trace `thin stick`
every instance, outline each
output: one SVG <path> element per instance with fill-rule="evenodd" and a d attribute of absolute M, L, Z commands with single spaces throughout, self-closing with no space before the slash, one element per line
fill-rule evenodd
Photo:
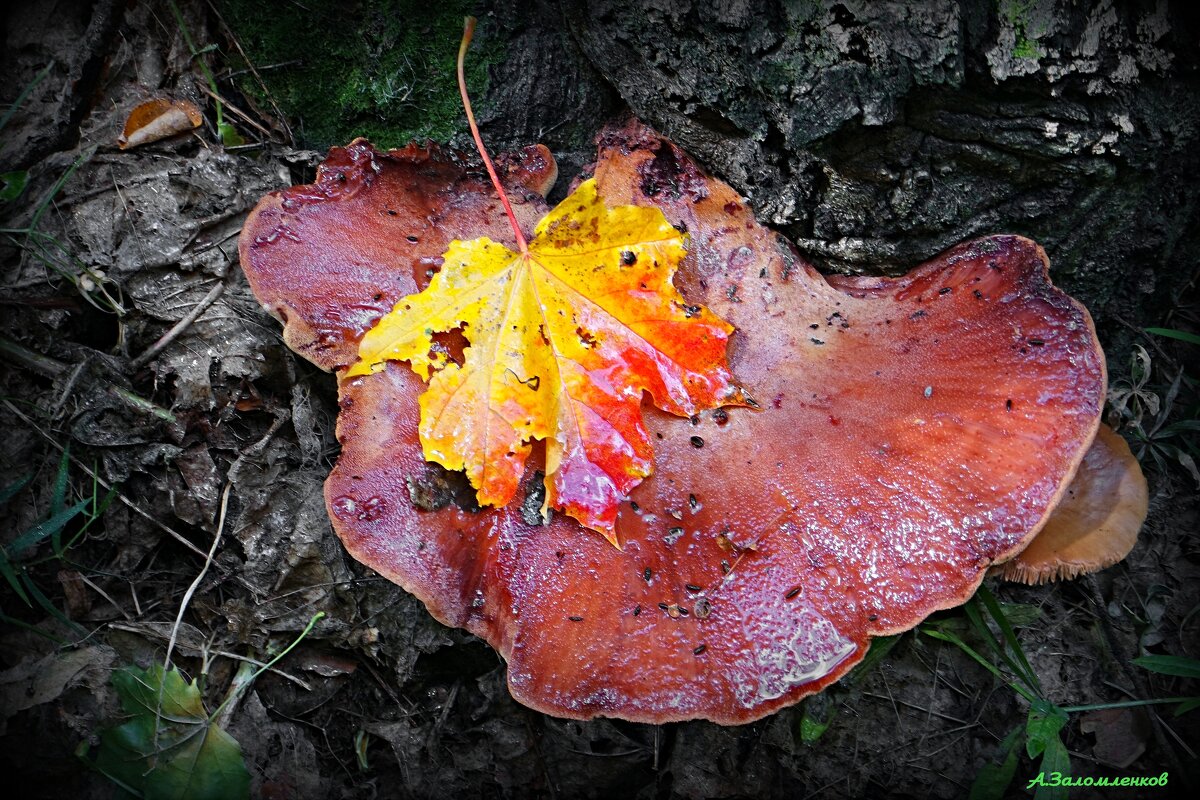
<path fill-rule="evenodd" d="M 168 331 L 143 353 L 131 361 L 131 368 L 138 369 L 157 355 L 176 338 L 199 318 L 223 293 L 225 288 L 225 281 L 221 278 L 196 305 L 191 311 L 182 318 Z"/>
<path fill-rule="evenodd" d="M 269 140 L 270 138 L 270 133 L 266 128 L 251 117 L 245 112 L 228 101 L 219 93 L 201 84 L 197 84 L 200 90 L 219 103 L 223 104 L 225 108 L 254 128 L 261 133 Z"/>
<path fill-rule="evenodd" d="M 164 639 L 168 636 L 142 624 L 132 623 L 126 624 L 119 622 L 109 623 L 109 628 L 131 632 L 143 636 L 153 636 Z M 269 666 L 262 661 L 249 657 L 222 650 L 213 649 L 208 651 L 213 655 L 251 664 L 257 667 Z M 306 691 L 312 691 L 312 686 L 302 679 L 275 667 L 269 667 L 269 671 L 293 683 Z M 200 652 L 200 647 L 185 641 L 177 642 L 177 649 Z"/>
<path fill-rule="evenodd" d="M 260 74 L 260 70 L 265 70 L 302 63 L 300 59 L 265 66 L 257 69 L 243 49 L 238 39 L 222 16 L 214 3 L 209 0 L 208 6 L 226 32 L 230 40 L 247 65 L 249 71 L 257 81 L 271 105 L 276 115 L 276 121 L 282 126 L 288 144 L 294 144 L 294 135 L 284 115 Z M 231 72 L 225 79 L 231 79 L 242 72 Z"/>
<path fill-rule="evenodd" d="M 216 532 L 202 568 L 184 594 L 171 630 L 163 662 L 162 671 L 163 678 L 159 683 L 155 710 L 154 747 L 158 749 L 159 734 L 161 730 L 159 723 L 162 717 L 162 709 L 166 684 L 166 676 L 172 666 L 171 657 L 186 608 L 213 561 L 217 547 L 221 540 L 225 522 L 229 494 L 233 483 L 227 482 L 222 493 L 220 511 Z"/>
<path fill-rule="evenodd" d="M 476 18 L 468 16 L 464 21 L 464 29 L 457 60 L 457 77 L 460 94 L 473 138 L 495 189 L 498 194 L 514 232 L 519 251 L 523 255 L 528 254 L 528 246 L 509 202 L 507 195 L 500 182 L 492 162 L 484 146 L 473 114 L 466 87 L 464 68 L 465 55 L 472 39 L 476 22 Z"/>
<path fill-rule="evenodd" d="M 170 658 L 175 645 L 179 627 L 186 609 L 193 595 L 209 569 L 222 536 L 225 523 L 229 496 L 233 483 L 228 481 L 222 494 L 217 529 L 201 570 L 188 588 L 181 602 L 168 642 L 163 664 L 164 672 L 170 668 L 171 664 Z"/>
<path fill-rule="evenodd" d="M 311 617 L 306 626 L 296 638 L 286 647 L 269 661 L 262 665 L 254 672 L 235 684 L 231 691 L 209 717 L 211 721 L 220 716 L 224 708 L 239 696 L 243 690 L 265 671 L 272 668 L 306 638 L 318 622 L 326 616 L 325 611 L 319 611 Z"/>
<path fill-rule="evenodd" d="M 112 597 L 99 586 L 82 573 L 78 573 L 79 580 L 95 591 L 117 610 L 127 621 L 132 621 L 131 617 Z"/>
<path fill-rule="evenodd" d="M 0 335 L 0 355 L 30 370 L 49 378 L 54 379 L 61 377 L 67 370 L 67 365 L 49 357 L 34 352 Z"/>

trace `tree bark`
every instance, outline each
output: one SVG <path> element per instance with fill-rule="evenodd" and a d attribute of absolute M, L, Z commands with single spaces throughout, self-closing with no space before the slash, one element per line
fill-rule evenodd
<path fill-rule="evenodd" d="M 987 233 L 1011 232 L 1030 236 L 1047 248 L 1055 281 L 1088 305 L 1104 334 L 1117 318 L 1145 324 L 1161 320 L 1195 277 L 1199 242 L 1195 229 L 1200 104 L 1197 92 L 1196 26 L 1179 5 L 1160 2 L 1077 4 L 1065 0 L 888 2 L 753 2 L 749 0 L 635 2 L 561 0 L 556 18 L 541 2 L 500 20 L 519 29 L 489 99 L 508 136 L 540 134 L 517 108 L 562 109 L 565 125 L 597 111 L 571 102 L 561 83 L 563 75 L 586 87 L 587 65 L 594 66 L 633 113 L 675 140 L 748 197 L 762 220 L 778 227 L 819 267 L 840 271 L 903 271 L 959 241 Z M 579 66 L 570 47 L 555 47 L 552 59 L 530 31 L 558 32 L 560 25 L 571 31 L 586 64 Z M 587 96 L 602 100 L 603 90 L 591 88 Z"/>

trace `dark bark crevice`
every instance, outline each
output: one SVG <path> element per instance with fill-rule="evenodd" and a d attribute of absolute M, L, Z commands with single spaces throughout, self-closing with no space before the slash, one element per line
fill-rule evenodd
<path fill-rule="evenodd" d="M 1103 318 L 1110 314 L 1145 323 L 1176 302 L 1191 277 L 1189 268 L 1161 269 L 1165 262 L 1196 264 L 1200 243 L 1186 222 L 1196 206 L 1197 132 L 1200 128 L 1194 26 L 1176 6 L 1142 3 L 1088 5 L 1046 2 L 1021 11 L 981 2 L 820 3 L 799 11 L 785 4 L 724 3 L 618 4 L 562 0 L 562 16 L 590 60 L 635 113 L 676 140 L 751 199 L 760 217 L 784 230 L 817 265 L 836 271 L 902 271 L 963 239 L 989 232 L 1019 232 L 1041 241 L 1051 257 L 1054 278 Z"/>

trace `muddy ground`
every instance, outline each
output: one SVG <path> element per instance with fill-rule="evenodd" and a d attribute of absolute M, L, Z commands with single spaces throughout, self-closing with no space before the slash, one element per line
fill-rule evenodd
<path fill-rule="evenodd" d="M 17 586 L 0 582 L 0 754 L 7 783 L 21 797 L 115 797 L 116 786 L 88 766 L 103 732 L 123 720 L 109 677 L 119 667 L 161 661 L 172 638 L 174 664 L 201 683 L 209 710 L 221 702 L 244 659 L 266 661 L 297 637 L 317 612 L 326 614 L 295 649 L 239 696 L 223 719 L 241 745 L 255 797 L 961 797 L 1027 712 L 1027 702 L 953 646 L 911 631 L 831 690 L 752 725 L 581 723 L 550 718 L 517 705 L 505 690 L 505 665 L 485 643 L 434 622 L 420 603 L 346 556 L 329 525 L 320 488 L 336 456 L 334 378 L 288 352 L 237 266 L 237 234 L 247 212 L 264 192 L 311 179 L 318 159 L 314 108 L 292 108 L 277 83 L 248 80 L 245 59 L 262 39 L 239 4 L 127 2 L 23 3 L 5 12 L 2 107 L 33 87 L 0 132 L 0 173 L 28 173 L 22 192 L 0 203 L 0 430 L 0 487 L 20 486 L 5 503 L 0 534 Z M 1200 542 L 1192 430 L 1167 426 L 1198 417 L 1197 347 L 1142 332 L 1143 325 L 1196 331 L 1196 28 L 1167 5 L 1101 5 L 1095 23 L 1058 4 L 932 4 L 926 17 L 821 3 L 782 39 L 744 3 L 713 19 L 681 2 L 625 15 L 599 2 L 480 8 L 488 65 L 482 115 L 497 149 L 542 139 L 561 157 L 564 185 L 588 156 L 588 139 L 604 120 L 631 107 L 761 204 L 761 214 L 825 269 L 906 268 L 971 233 L 1029 233 L 1046 243 L 1058 280 L 1090 306 L 1109 356 L 1113 419 L 1140 451 L 1151 489 L 1150 516 L 1135 551 L 1120 565 L 1076 582 L 1033 588 L 988 582 L 1020 622 L 1019 637 L 1050 701 L 1066 706 L 1199 694 L 1197 682 L 1151 673 L 1130 662 L 1145 653 L 1200 657 Z M 1174 717 L 1170 706 L 1074 714 L 1062 732 L 1076 776 L 1170 776 L 1169 789 L 1075 790 L 1074 797 L 1164 797 L 1199 779 L 1200 713 Z M 738 83 L 760 77 L 719 59 L 807 52 L 823 42 L 826 60 L 770 79 L 820 89 L 797 94 L 809 123 L 780 127 L 789 112 Z M 193 100 L 205 115 L 196 131 L 124 151 L 116 143 L 131 108 L 156 95 Z M 63 475 L 67 505 L 117 492 L 92 523 L 89 504 L 55 536 L 20 549 L 13 543 L 53 515 Z M 352 5 L 329 36 L 367 36 L 375 3 Z M 203 62 L 211 67 L 225 115 L 246 143 L 223 146 Z M 888 35 L 921 44 L 895 63 L 876 63 Z M 1022 755 L 1009 795 L 1023 797 L 1036 762 Z M 962 612 L 945 612 L 934 621 L 971 637 Z M 674 48 L 652 41 L 651 28 L 690 44 Z M 397 107 L 411 121 L 425 107 L 406 100 Z M 461 120 L 444 134 L 465 145 Z M 283 13 L 325 15 L 292 2 Z M 1142 85 L 1120 84 L 1140 69 Z"/>

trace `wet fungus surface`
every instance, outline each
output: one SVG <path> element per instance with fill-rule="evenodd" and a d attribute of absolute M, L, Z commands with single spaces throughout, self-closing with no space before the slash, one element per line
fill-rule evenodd
<path fill-rule="evenodd" d="M 359 340 L 400 299 L 424 287 L 440 265 L 450 239 L 487 236 L 503 241 L 512 233 L 485 174 L 469 169 L 458 152 L 415 145 L 381 154 L 363 139 L 344 147 L 333 148 L 313 183 L 268 195 L 251 211 L 240 241 L 241 261 L 255 294 L 266 309 L 285 323 L 284 339 L 292 349 L 326 370 L 347 366 L 356 360 Z M 543 197 L 555 180 L 557 168 L 547 148 L 536 144 L 500 160 L 499 167 L 506 179 L 514 209 L 522 223 L 532 227 L 548 210 Z"/>
<path fill-rule="evenodd" d="M 932 612 L 967 600 L 990 567 L 1022 551 L 1055 506 L 1096 434 L 1105 384 L 1103 361 L 1087 311 L 1049 284 L 1042 248 L 1018 236 L 998 236 L 962 244 L 900 278 L 824 278 L 754 218 L 751 207 L 729 187 L 703 173 L 686 153 L 634 121 L 602 132 L 594 177 L 607 204 L 656 205 L 690 240 L 675 283 L 688 303 L 702 304 L 737 327 L 729 348 L 729 366 L 755 406 L 717 409 L 685 419 L 644 407 L 654 447 L 654 471 L 621 506 L 616 528 L 623 550 L 559 513 L 541 517 L 541 450 L 535 449 L 514 503 L 480 510 L 459 476 L 426 464 L 418 438 L 418 397 L 426 386 L 405 364 L 392 362 L 375 374 L 339 379 L 341 455 L 325 486 L 334 529 L 354 556 L 421 598 L 435 618 L 483 637 L 507 659 L 509 688 L 519 701 L 550 714 L 585 719 L 599 715 L 651 722 L 703 718 L 730 725 L 759 718 L 833 683 L 864 656 L 870 637 L 908 630 Z M 344 373 L 364 332 L 402 297 L 421 288 L 451 240 L 484 235 L 508 243 L 513 236 L 482 172 L 447 153 L 415 147 L 383 154 L 360 142 L 333 151 L 314 184 L 269 195 L 250 216 L 241 240 L 241 262 L 260 301 L 284 320 L 287 343 L 317 364 Z M 527 231 L 544 211 L 545 160 L 531 151 L 508 169 Z"/>

